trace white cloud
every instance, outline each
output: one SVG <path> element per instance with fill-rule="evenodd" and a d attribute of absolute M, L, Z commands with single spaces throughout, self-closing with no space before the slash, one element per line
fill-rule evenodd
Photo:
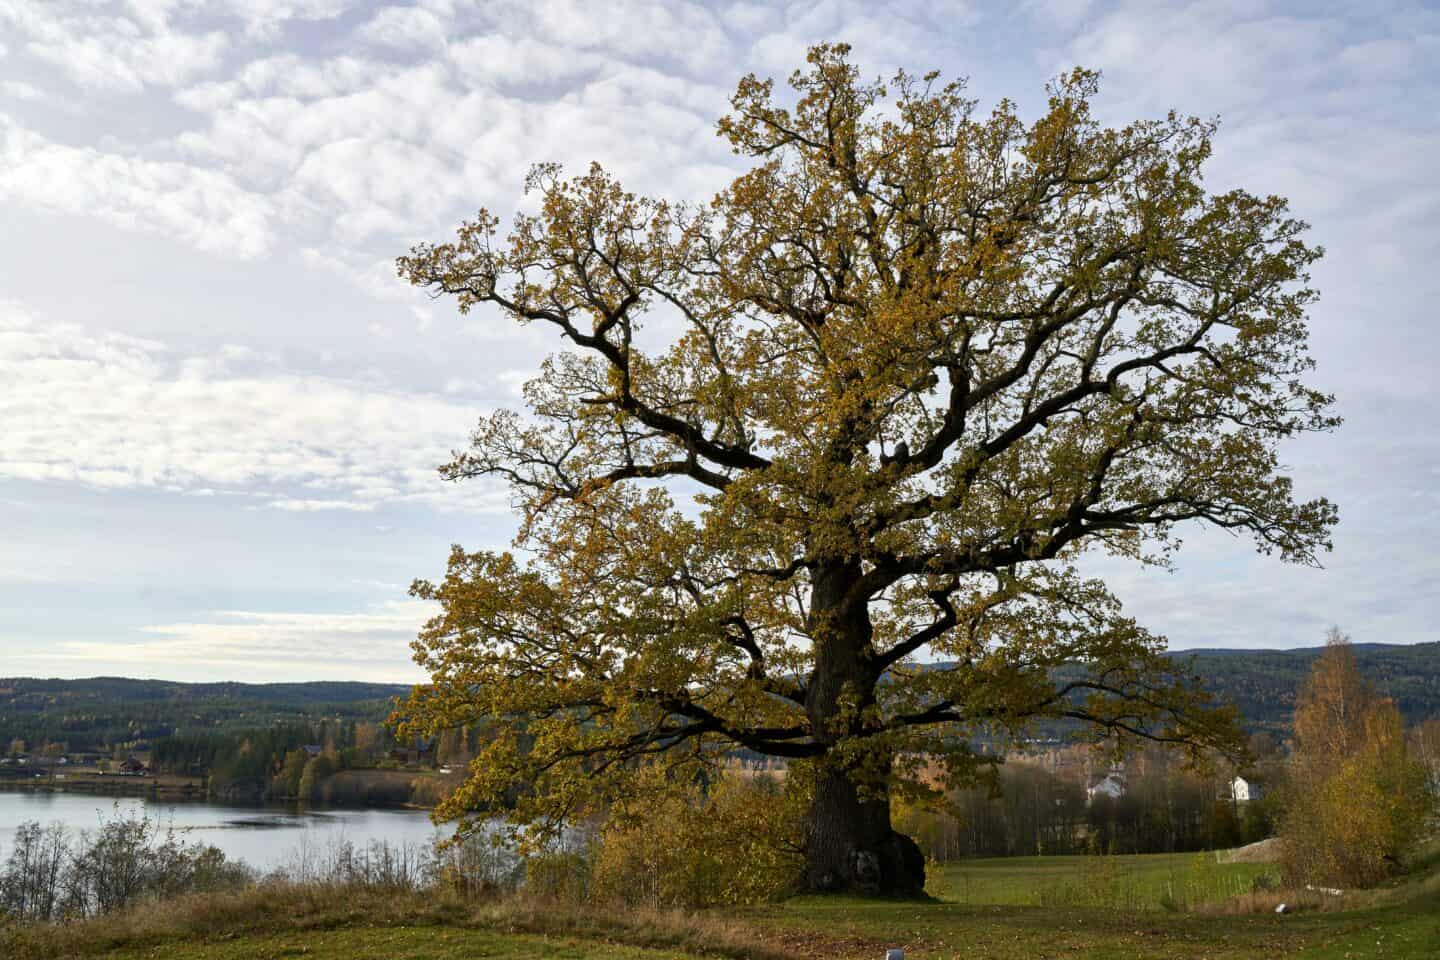
<path fill-rule="evenodd" d="M 1079 25 L 1091 11 L 1094 0 L 1023 0 L 1022 7 L 1035 23 L 1043 28 L 1071 29 Z"/>
<path fill-rule="evenodd" d="M 119 37 L 138 38 L 137 64 L 78 58 L 79 81 L 119 89 L 173 85 L 183 122 L 122 150 L 64 146 L 10 126 L 13 191 L 31 204 L 98 215 L 123 227 L 164 233 L 205 250 L 254 257 L 271 251 L 280 232 L 304 245 L 349 248 L 343 259 L 354 263 L 361 245 L 392 255 L 418 239 L 434 237 L 482 204 L 503 210 L 515 201 L 525 169 L 536 160 L 557 160 L 577 169 L 597 159 L 639 190 L 676 196 L 704 197 L 728 181 L 735 162 L 713 131 L 736 76 L 747 64 L 770 68 L 783 47 L 782 73 L 796 64 L 806 45 L 841 30 L 895 57 L 942 20 L 950 27 L 973 19 L 964 4 L 901 4 L 881 22 L 866 4 L 847 1 L 780 13 L 744 5 L 718 12 L 696 3 L 642 2 L 607 8 L 565 0 L 476 4 L 437 0 L 376 4 L 348 39 L 365 43 L 373 53 L 313 57 L 285 42 L 279 24 L 336 17 L 358 5 L 332 0 L 133 0 L 129 4 L 61 0 L 39 15 L 18 0 L 0 0 L 0 6 L 33 42 L 70 43 L 78 54 Z M 228 55 L 258 54 L 220 74 L 191 57 L 146 49 L 141 41 L 193 43 L 212 35 L 216 17 L 241 20 L 254 36 L 237 40 Z M 376 46 L 406 48 L 395 62 L 373 54 Z M 636 46 L 635 37 L 666 37 L 666 44 Z M 757 40 L 733 32 L 747 24 L 763 33 Z"/>
<path fill-rule="evenodd" d="M 298 203 L 320 206 L 328 211 L 331 233 L 343 244 L 353 244 L 376 235 L 404 235 L 418 222 L 437 221 L 454 201 L 452 165 L 423 146 L 391 138 L 362 139 L 357 137 L 329 142 L 311 149 L 290 177 L 287 193 Z M 439 185 L 452 183 L 450 190 Z"/>
<path fill-rule="evenodd" d="M 1308 639 L 1316 619 L 1338 619 L 1368 639 L 1420 639 L 1433 621 L 1436 455 L 1425 446 L 1438 356 L 1425 305 L 1440 295 L 1431 269 L 1440 192 L 1429 169 L 1440 131 L 1418 104 L 1434 98 L 1440 17 L 1418 5 L 1359 6 L 1069 0 L 1026 0 L 1018 8 L 954 2 L 831 0 L 802 4 L 552 0 L 0 0 L 4 96 L 24 122 L 0 115 L 0 202 L 27 224 L 9 242 L 69 255 L 65 231 L 77 230 L 73 275 L 128 285 L 117 302 L 36 282 L 14 294 L 82 326 L 25 321 L 0 304 L 0 483 L 32 480 L 58 501 L 87 499 L 71 489 L 155 491 L 177 497 L 88 497 L 102 519 L 122 501 L 239 514 L 279 530 L 395 525 L 387 544 L 408 534 L 385 506 L 413 503 L 497 512 L 466 521 L 496 544 L 507 534 L 504 494 L 478 484 L 442 485 L 432 468 L 464 441 L 483 401 L 507 401 L 553 339 L 483 312 L 455 322 L 448 301 L 426 302 L 394 277 L 392 257 L 417 240 L 440 240 L 482 204 L 503 215 L 517 203 L 523 170 L 533 161 L 602 162 L 638 192 L 701 200 L 730 177 L 738 162 L 713 132 L 738 76 L 751 71 L 783 80 L 818 40 L 850 41 L 866 76 L 887 75 L 896 65 L 972 75 L 983 109 L 1000 94 L 1015 96 L 1028 116 L 1043 107 L 1042 80 L 1076 63 L 1105 70 L 1100 117 L 1117 124 L 1170 109 L 1224 117 L 1209 184 L 1285 194 L 1331 252 L 1315 273 L 1325 297 L 1312 323 L 1321 384 L 1338 392 L 1349 426 L 1308 446 L 1296 482 L 1340 501 L 1343 519 L 1331 572 L 1294 571 L 1193 542 L 1175 578 L 1115 577 L 1146 622 L 1184 642 L 1285 643 Z M 224 336 L 251 344 L 251 353 L 175 349 L 178 335 L 204 341 L 203 290 L 237 291 L 254 281 L 267 304 L 252 317 L 232 307 Z M 239 627 L 280 638 L 279 625 L 239 615 L 191 625 L 188 615 L 153 614 L 164 630 L 145 634 L 154 664 Z M 156 236 L 221 256 L 183 258 L 183 277 L 129 282 L 124 269 L 161 273 L 147 247 Z M 85 261 L 125 246 L 107 230 L 80 237 L 95 220 L 134 231 L 145 259 Z M 335 286 L 317 272 L 337 275 L 371 302 L 348 296 L 327 316 Z M 315 373 L 370 365 L 382 372 L 366 378 Z M 297 672 L 278 650 L 270 676 Z M 389 377 L 432 384 L 418 392 L 394 387 Z M 282 306 L 292 300 L 308 322 L 291 324 Z M 158 341 L 122 335 L 136 329 L 165 331 Z"/>
<path fill-rule="evenodd" d="M 297 374 L 235 354 L 206 357 L 185 356 L 152 341 L 31 320 L 13 306 L 0 306 L 0 380 L 8 385 L 0 397 L 0 479 L 74 482 L 101 489 L 153 489 L 205 495 L 217 490 L 250 492 L 258 505 L 291 511 L 337 510 L 368 511 L 385 504 L 422 503 L 457 509 L 507 509 L 504 495 L 479 483 L 458 487 L 442 483 L 434 469 L 463 443 L 479 411 L 431 395 L 388 389 L 383 385 Z"/>
<path fill-rule="evenodd" d="M 216 19 L 240 22 L 249 41 L 272 39 L 290 22 L 330 20 L 360 5 L 358 0 L 42 0 L 0 0 L 0 23 L 14 31 L 27 53 L 54 66 L 76 84 L 90 91 L 112 94 L 135 94 L 152 87 L 173 88 L 217 69 L 235 44 L 225 30 L 216 28 Z"/>
<path fill-rule="evenodd" d="M 333 511 L 370 512 L 375 508 L 375 503 L 364 503 L 345 500 L 328 500 L 283 498 L 272 501 L 269 506 L 289 512 L 318 512 Z"/>
<path fill-rule="evenodd" d="M 398 630 L 413 633 L 435 609 L 430 602 L 418 600 L 397 601 L 383 603 L 378 610 L 365 613 L 322 613 L 268 612 L 221 610 L 212 612 L 218 622 L 161 624 L 142 627 L 142 632 L 164 636 L 224 639 L 239 633 L 266 633 L 284 640 L 307 636 L 324 636 Z"/>
<path fill-rule="evenodd" d="M 531 87 L 553 87 L 559 84 L 569 84 L 602 67 L 607 60 L 593 51 L 580 51 L 556 45 L 527 32 L 511 34 L 494 32 L 452 41 L 446 55 L 457 67 L 463 80 L 468 83 L 500 88 Z"/>
<path fill-rule="evenodd" d="M 577 49 L 598 49 L 621 55 L 631 52 L 658 59 L 685 63 L 689 70 L 705 70 L 719 66 L 734 56 L 734 49 L 722 26 L 721 15 L 699 4 L 674 0 L 640 0 L 622 5 L 597 4 L 581 0 L 539 0 L 519 4 L 528 14 L 528 31 L 553 43 Z M 669 42 L 643 43 L 639 38 L 674 38 Z"/>
<path fill-rule="evenodd" d="M 217 67 L 228 44 L 225 33 L 217 30 L 191 33 L 175 29 L 169 21 L 176 6 L 193 7 L 192 3 L 177 3 L 172 0 L 99 4 L 77 0 L 48 0 L 44 4 L 26 0 L 0 0 L 0 24 L 6 24 L 24 38 L 24 49 L 33 56 L 54 65 L 83 88 L 114 93 L 136 93 L 149 86 L 172 87 Z"/>
<path fill-rule="evenodd" d="M 213 0 L 208 6 L 239 18 L 246 24 L 247 30 L 251 35 L 263 38 L 273 36 L 288 21 L 321 21 L 333 19 L 360 5 L 361 0 Z"/>
<path fill-rule="evenodd" d="M 443 48 L 446 43 L 449 20 L 431 11 L 418 6 L 383 8 L 356 32 L 359 38 L 373 45 L 404 50 L 418 50 Z"/>
<path fill-rule="evenodd" d="M 397 277 L 394 261 L 388 258 L 374 261 L 361 262 L 342 248 L 328 251 L 315 247 L 306 247 L 300 251 L 301 260 L 308 265 L 330 272 L 343 278 L 377 299 L 404 302 L 413 300 L 407 288 Z"/>
<path fill-rule="evenodd" d="M 156 623 L 138 628 L 144 638 L 133 642 L 98 641 L 63 641 L 49 659 L 123 662 L 128 676 L 174 676 L 179 665 L 188 677 L 236 676 L 237 669 L 244 677 L 304 674 L 305 679 L 364 679 L 403 682 L 421 679 L 417 668 L 407 660 L 408 645 L 434 611 L 432 603 L 395 599 L 360 613 L 273 612 L 267 611 L 214 611 L 206 621 Z"/>
<path fill-rule="evenodd" d="M 224 173 L 175 162 L 160 161 L 56 143 L 22 127 L 0 114 L 0 198 L 74 215 L 97 218 L 121 227 L 176 238 L 206 252 L 249 258 L 262 255 L 270 245 L 271 204 L 263 197 L 246 190 Z"/>
<path fill-rule="evenodd" d="M 526 168 L 537 160 L 558 160 L 578 169 L 596 159 L 650 191 L 705 197 L 729 177 L 729 154 L 713 135 L 713 120 L 724 109 L 725 89 L 666 76 L 655 70 L 580 52 L 568 63 L 563 49 L 550 47 L 552 58 L 536 57 L 536 70 L 567 85 L 561 97 L 539 106 L 510 82 L 521 74 L 533 48 L 487 37 L 466 40 L 455 47 L 455 58 L 402 65 L 349 57 L 303 62 L 289 55 L 258 60 L 239 71 L 235 80 L 200 85 L 177 94 L 177 102 L 207 118 L 204 126 L 183 130 L 173 146 L 193 167 L 220 172 L 266 196 L 282 220 L 314 247 L 312 227 L 322 232 L 328 246 L 350 249 L 384 240 L 387 255 L 444 232 L 482 203 L 502 210 L 515 201 Z"/>
<path fill-rule="evenodd" d="M 175 93 L 175 100 L 182 105 L 200 112 L 216 111 L 243 97 L 280 97 L 304 100 L 337 96 L 357 91 L 374 82 L 379 74 L 397 72 L 398 68 L 375 61 L 345 55 L 318 61 L 308 60 L 292 53 L 282 53 L 254 60 L 240 68 L 232 79 L 194 84 Z"/>
<path fill-rule="evenodd" d="M 0 94 L 13 99 L 18 100 L 37 102 L 48 99 L 49 95 L 42 89 L 25 81 L 13 80 L 0 81 Z"/>
<path fill-rule="evenodd" d="M 1299 91 L 1328 85 L 1333 75 L 1332 57 L 1348 31 L 1340 18 L 1291 16 L 1269 12 L 1264 6 L 1221 4 L 1167 5 L 1129 2 L 1090 22 L 1069 46 L 1072 62 L 1114 71 L 1108 99 L 1121 98 L 1173 104 L 1194 103 L 1201 93 L 1208 110 L 1226 112 L 1262 105 L 1262 91 L 1273 89 L 1270 79 L 1283 77 Z M 1263 103 L 1267 113 L 1274 114 L 1271 103 Z"/>

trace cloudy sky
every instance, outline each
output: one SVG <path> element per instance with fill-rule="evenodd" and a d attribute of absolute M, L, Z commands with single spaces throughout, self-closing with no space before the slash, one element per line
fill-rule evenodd
<path fill-rule="evenodd" d="M 1339 394 L 1344 428 L 1286 449 L 1302 497 L 1325 493 L 1342 508 L 1335 549 L 1322 570 L 1287 567 L 1226 536 L 1193 535 L 1171 575 L 1099 564 L 1135 613 L 1178 646 L 1313 646 L 1335 622 L 1359 640 L 1411 643 L 1439 638 L 1440 442 L 1436 440 L 1440 187 L 1432 168 L 1440 149 L 1440 15 L 1424 3 L 996 2 L 605 3 L 561 0 L 0 0 L 0 675 L 133 675 L 185 679 L 416 679 L 407 644 L 426 611 L 405 595 L 411 578 L 439 574 L 449 545 L 502 546 L 514 530 L 503 490 L 445 485 L 433 471 L 481 413 L 508 403 L 551 344 L 486 314 L 462 317 L 395 280 L 392 259 L 418 240 L 440 240 L 481 205 L 512 211 L 531 161 L 601 162 L 639 192 L 703 200 L 737 171 L 713 127 L 742 73 L 786 77 L 815 41 L 846 40 L 871 75 L 903 67 L 965 76 L 985 104 L 1007 95 L 1033 115 L 1047 79 L 1076 64 L 1103 70 L 1102 119 L 1117 123 L 1174 109 L 1223 119 L 1209 183 L 1287 195 L 1329 253 L 1315 274 L 1324 299 L 1312 316 L 1318 384 Z"/>

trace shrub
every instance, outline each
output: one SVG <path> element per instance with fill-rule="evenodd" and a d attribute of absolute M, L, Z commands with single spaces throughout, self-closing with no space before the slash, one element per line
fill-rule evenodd
<path fill-rule="evenodd" d="M 574 903 L 584 902 L 590 898 L 593 863 L 585 853 L 578 851 L 554 851 L 537 854 L 527 858 L 524 864 L 524 888 L 527 893 L 546 899 L 554 899 Z"/>
<path fill-rule="evenodd" d="M 227 861 L 223 853 L 214 847 L 182 843 L 172 831 L 161 832 L 156 822 L 144 816 L 125 816 L 117 814 L 93 832 L 82 832 L 73 838 L 59 823 L 43 829 L 36 821 L 22 824 L 16 834 L 15 845 L 0 872 L 0 911 L 17 921 L 44 921 L 92 917 L 127 907 L 141 900 L 240 887 L 253 877 L 245 865 Z"/>
<path fill-rule="evenodd" d="M 0 875 L 0 912 L 16 920 L 49 920 L 56 917 L 62 908 L 62 897 L 68 884 L 67 871 L 71 857 L 66 830 L 57 823 L 44 830 L 37 821 L 22 823 L 16 830 L 13 848 Z"/>
<path fill-rule="evenodd" d="M 1361 676 L 1345 635 L 1333 629 L 1325 652 L 1318 660 L 1297 701 L 1295 720 L 1297 742 L 1290 787 L 1284 799 L 1280 823 L 1282 866 L 1290 883 L 1348 887 L 1371 887 L 1399 869 L 1402 856 L 1418 839 L 1430 802 L 1426 770 L 1409 756 L 1399 713 L 1393 702 L 1378 696 L 1372 685 Z"/>
<path fill-rule="evenodd" d="M 439 846 L 436 851 L 433 869 L 434 882 L 443 888 L 465 896 L 498 890 L 516 890 L 524 873 L 524 866 L 514 850 L 505 846 L 497 835 L 487 834 L 461 838 Z"/>
<path fill-rule="evenodd" d="M 655 784 L 642 802 L 629 809 L 616 809 L 601 832 L 594 854 L 591 893 L 598 898 L 651 907 L 749 903 L 774 898 L 791 888 L 802 869 L 801 824 L 804 787 L 791 777 L 782 782 L 766 774 L 750 778 L 732 772 L 708 786 Z"/>

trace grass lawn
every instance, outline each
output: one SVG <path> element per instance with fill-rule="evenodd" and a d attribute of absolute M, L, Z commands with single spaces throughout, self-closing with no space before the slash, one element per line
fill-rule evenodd
<path fill-rule="evenodd" d="M 1310 914 L 1286 918 L 1158 915 L 1147 919 L 1084 908 L 1053 910 L 1029 907 L 898 906 L 849 900 L 806 901 L 750 915 L 767 948 L 764 955 L 837 960 L 879 960 L 887 947 L 904 946 L 907 960 L 1034 960 L 1160 960 L 1297 957 L 1306 960 L 1427 960 L 1440 956 L 1440 903 L 1427 910 L 1387 910 L 1356 914 Z M 102 953 L 117 960 L 160 958 L 179 960 L 279 960 L 286 957 L 314 960 L 479 960 L 661 960 L 730 955 L 634 947 L 586 937 L 507 933 L 473 928 L 424 925 L 305 930 L 268 935 L 164 941 Z"/>
<path fill-rule="evenodd" d="M 907 960 L 962 958 L 966 960 L 1181 958 L 1216 960 L 1293 957 L 1309 960 L 1440 960 L 1440 862 L 1428 864 L 1428 870 L 1364 897 L 1362 909 L 1233 915 L 1203 909 L 1250 890 L 1256 877 L 1274 873 L 1266 864 L 1218 864 L 1211 853 L 1104 857 L 995 858 L 966 861 L 932 871 L 932 902 L 915 904 L 842 898 L 805 897 L 749 911 L 750 921 L 799 943 L 822 932 L 836 951 L 797 955 L 882 958 L 885 947 L 904 947 Z M 1175 907 L 1201 908 L 1200 912 L 1176 912 Z"/>
<path fill-rule="evenodd" d="M 1392 958 L 1423 960 L 1440 957 L 1440 899 L 1426 903 L 1415 903 L 1353 915 L 1345 915 L 1349 921 L 1344 931 L 1322 931 L 1320 942 L 1301 954 L 1307 960 L 1388 960 Z"/>

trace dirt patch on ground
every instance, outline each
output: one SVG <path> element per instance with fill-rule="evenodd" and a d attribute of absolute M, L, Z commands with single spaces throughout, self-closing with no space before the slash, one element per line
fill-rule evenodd
<path fill-rule="evenodd" d="M 869 956 L 884 957 L 887 948 L 899 945 L 858 937 L 831 937 L 811 932 L 785 930 L 769 932 L 763 937 L 766 944 L 773 947 L 779 955 L 814 960 L 837 960 Z"/>
<path fill-rule="evenodd" d="M 1280 859 L 1280 840 L 1273 837 L 1238 848 L 1222 852 L 1219 857 L 1219 862 L 1226 863 L 1275 863 Z"/>

